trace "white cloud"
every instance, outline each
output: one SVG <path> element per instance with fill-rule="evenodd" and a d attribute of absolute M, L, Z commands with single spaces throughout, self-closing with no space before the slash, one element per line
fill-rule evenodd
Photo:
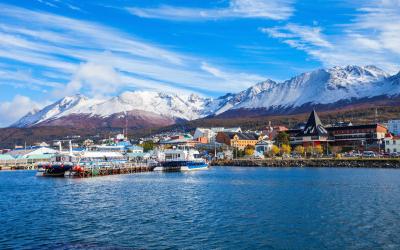
<path fill-rule="evenodd" d="M 1 102 L 0 103 L 0 127 L 4 127 L 9 125 L 28 113 L 29 112 L 35 109 L 38 109 L 44 107 L 47 103 L 43 104 L 33 101 L 28 97 L 21 95 L 16 95 L 11 101 Z"/>
<path fill-rule="evenodd" d="M 283 20 L 287 19 L 292 15 L 294 11 L 291 0 L 230 0 L 228 6 L 223 8 L 205 9 L 207 8 L 188 8 L 162 5 L 156 8 L 146 8 L 130 7 L 126 9 L 134 15 L 145 18 L 153 18 L 171 20 L 186 20 L 190 21 L 201 20 L 209 20 L 233 18 L 257 18 L 277 20 Z"/>
<path fill-rule="evenodd" d="M 399 71 L 400 65 L 400 21 L 400 1 L 396 0 L 383 0 L 373 2 L 357 10 L 355 17 L 348 24 L 338 25 L 334 28 L 340 27 L 341 32 L 328 35 L 324 34 L 320 27 L 312 26 L 304 26 L 293 24 L 288 24 L 282 27 L 266 28 L 262 28 L 261 31 L 268 34 L 272 37 L 278 39 L 292 47 L 306 52 L 312 57 L 319 60 L 326 66 L 354 64 L 362 65 L 373 64 L 383 68 L 392 73 Z"/>
<path fill-rule="evenodd" d="M 232 91 L 241 90 L 242 84 L 235 86 L 223 78 L 218 77 L 201 67 L 204 59 L 185 55 L 139 39 L 133 36 L 99 24 L 64 17 L 39 11 L 34 11 L 7 5 L 0 5 L 1 10 L 0 15 L 3 21 L 0 25 L 0 57 L 17 63 L 19 70 L 25 71 L 31 70 L 31 79 L 25 78 L 27 85 L 34 85 L 38 88 L 50 87 L 49 92 L 54 93 L 58 97 L 62 94 L 84 91 L 85 94 L 96 95 L 114 94 L 122 89 L 147 88 L 162 90 L 169 88 L 174 89 L 183 89 L 183 91 L 224 93 L 228 85 Z M 249 83 L 253 76 L 237 73 L 237 82 Z M 0 84 L 7 82 L 5 75 L 0 75 Z M 54 77 L 58 75 L 60 76 L 56 84 Z M 0 65 L 0 70 L 7 70 Z"/>

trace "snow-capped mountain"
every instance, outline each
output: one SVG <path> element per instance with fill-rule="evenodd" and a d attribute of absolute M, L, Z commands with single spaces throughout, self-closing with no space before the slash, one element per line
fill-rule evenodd
<path fill-rule="evenodd" d="M 125 92 L 120 95 L 107 100 L 94 100 L 79 94 L 72 96 L 68 96 L 50 105 L 39 111 L 34 111 L 30 112 L 13 125 L 13 127 L 24 127 L 42 124 L 53 125 L 55 121 L 62 118 L 64 122 L 70 116 L 75 118 L 79 115 L 80 119 L 85 118 L 107 119 L 118 114 L 118 118 L 137 115 L 143 118 L 146 114 L 151 114 L 151 119 L 161 119 L 165 121 L 166 119 L 181 120 L 190 120 L 197 119 L 208 114 L 204 109 L 205 103 L 208 103 L 212 100 L 208 98 L 203 98 L 193 94 L 186 97 L 175 94 L 170 94 L 147 91 L 135 91 L 133 92 Z M 60 122 L 56 122 L 57 125 L 61 125 Z"/>
<path fill-rule="evenodd" d="M 130 123 L 138 124 L 142 123 L 149 126 L 168 125 L 180 120 L 191 120 L 209 116 L 225 114 L 239 114 L 238 110 L 252 111 L 269 110 L 269 114 L 295 111 L 300 107 L 318 105 L 337 106 L 344 102 L 349 105 L 353 102 L 375 97 L 390 98 L 400 95 L 400 73 L 391 76 L 375 66 L 346 66 L 327 69 L 320 69 L 302 74 L 282 82 L 267 80 L 236 94 L 228 94 L 214 99 L 201 97 L 193 94 L 186 96 L 148 91 L 141 91 L 125 92 L 118 96 L 105 100 L 94 100 L 81 95 L 66 97 L 40 110 L 32 111 L 18 121 L 12 126 L 19 127 L 46 125 L 60 125 L 64 124 L 73 125 L 76 120 L 101 123 L 105 126 L 113 126 L 116 119 L 121 119 L 127 116 Z"/>

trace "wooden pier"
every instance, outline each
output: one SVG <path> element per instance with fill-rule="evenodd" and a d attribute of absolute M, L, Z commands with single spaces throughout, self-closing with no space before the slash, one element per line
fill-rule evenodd
<path fill-rule="evenodd" d="M 80 178 L 96 177 L 101 176 L 113 175 L 128 174 L 153 171 L 154 167 L 152 167 L 146 164 L 142 163 L 126 163 L 122 164 L 118 164 L 110 166 L 100 167 L 86 167 L 79 171 L 74 170 L 70 171 L 65 174 L 65 177 Z"/>
<path fill-rule="evenodd" d="M 36 163 L 33 161 L 25 159 L 16 159 L 14 160 L 1 160 L 0 163 L 0 170 L 32 170 L 36 169 Z"/>

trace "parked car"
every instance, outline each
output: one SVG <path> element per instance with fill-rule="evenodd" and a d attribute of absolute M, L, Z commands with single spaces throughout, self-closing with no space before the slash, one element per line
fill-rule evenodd
<path fill-rule="evenodd" d="M 362 155 L 362 157 L 371 158 L 378 156 L 374 153 L 376 152 L 371 151 L 364 151 Z"/>

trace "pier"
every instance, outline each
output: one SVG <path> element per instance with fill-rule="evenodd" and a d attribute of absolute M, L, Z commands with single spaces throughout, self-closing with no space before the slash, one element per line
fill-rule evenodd
<path fill-rule="evenodd" d="M 12 160 L 0 160 L 0 170 L 32 170 L 36 169 L 36 167 L 35 162 L 31 161 L 27 159 L 14 159 Z"/>
<path fill-rule="evenodd" d="M 75 170 L 70 171 L 66 172 L 65 177 L 80 178 L 85 178 L 103 176 L 112 175 L 129 174 L 143 172 L 149 172 L 153 170 L 153 167 L 150 166 L 144 163 L 125 163 L 123 164 L 116 164 L 111 166 L 97 167 L 86 167 L 79 171 Z"/>

